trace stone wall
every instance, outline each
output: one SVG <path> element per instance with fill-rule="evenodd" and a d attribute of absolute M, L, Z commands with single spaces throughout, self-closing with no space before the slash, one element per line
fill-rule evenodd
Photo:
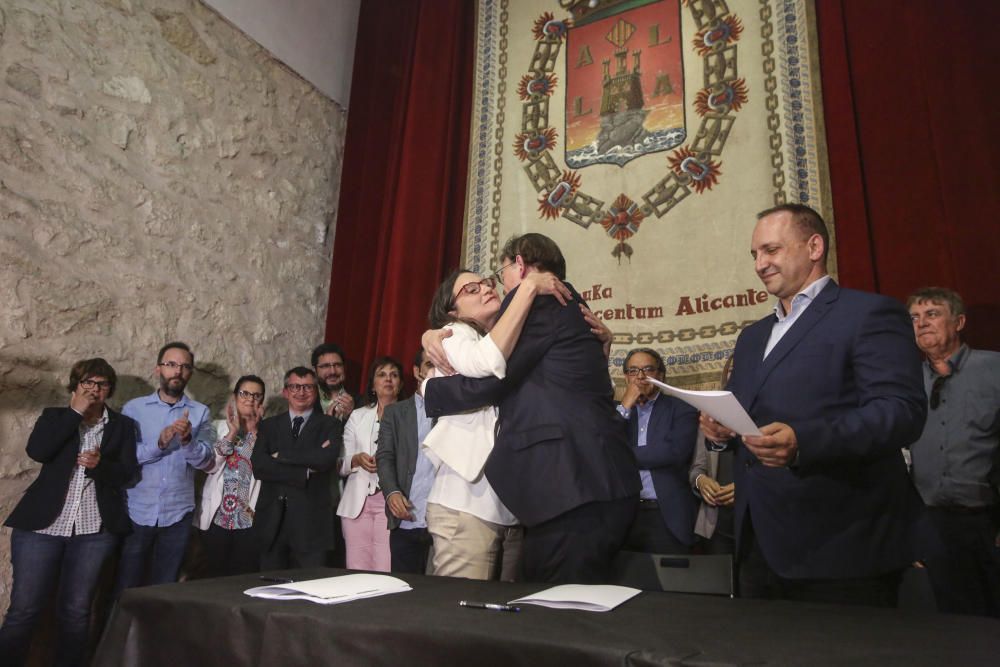
<path fill-rule="evenodd" d="M 68 369 L 76 359 L 106 357 L 120 375 L 112 407 L 152 390 L 156 350 L 167 340 L 184 339 L 196 349 L 196 370 L 188 394 L 220 411 L 236 377 L 250 371 L 263 376 L 273 397 L 286 367 L 307 362 L 310 348 L 322 339 L 346 113 L 208 8 L 192 0 L 5 0 L 0 5 L 0 518 L 6 517 L 39 467 L 24 454 L 25 441 L 42 406 L 65 404 Z M 0 609 L 6 609 L 11 578 L 8 529 L 0 530 Z"/>

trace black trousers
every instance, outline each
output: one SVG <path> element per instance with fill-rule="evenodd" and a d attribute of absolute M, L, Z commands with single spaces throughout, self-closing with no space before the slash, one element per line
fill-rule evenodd
<path fill-rule="evenodd" d="M 629 529 L 623 548 L 630 551 L 659 554 L 688 554 L 691 550 L 690 546 L 683 543 L 671 532 L 664 520 L 657 501 L 649 501 L 641 500 L 633 521 Z"/>
<path fill-rule="evenodd" d="M 256 572 L 260 564 L 259 542 L 251 528 L 239 530 L 229 530 L 212 523 L 206 531 L 198 531 L 203 549 L 205 577 L 219 577 Z"/>
<path fill-rule="evenodd" d="M 767 563 L 756 539 L 751 523 L 748 518 L 741 536 L 742 545 L 738 565 L 738 582 L 740 597 L 787 600 L 896 608 L 898 601 L 898 592 L 903 571 L 898 570 L 869 577 L 824 579 L 786 579 L 774 572 Z"/>
<path fill-rule="evenodd" d="M 541 524 L 525 528 L 521 559 L 522 581 L 556 583 L 606 583 L 610 578 L 612 561 L 622 545 L 636 511 L 637 496 L 623 499 L 589 503 L 575 508 Z"/>
<path fill-rule="evenodd" d="M 989 509 L 975 510 L 929 507 L 928 515 L 939 539 L 939 547 L 926 558 L 925 562 L 939 611 L 943 612 L 1000 617 L 1000 565 L 995 546 L 996 527 Z"/>
<path fill-rule="evenodd" d="M 426 574 L 429 553 L 432 542 L 432 538 L 426 528 L 420 528 L 406 529 L 398 527 L 390 531 L 391 572 L 419 574 Z"/>
<path fill-rule="evenodd" d="M 260 553 L 260 570 L 278 570 L 296 568 L 312 568 L 323 567 L 326 563 L 328 549 L 303 550 L 294 547 L 292 543 L 293 539 L 291 523 L 288 519 L 287 514 L 283 513 L 280 519 L 280 527 L 270 546 Z M 284 513 L 288 511 L 286 507 Z"/>

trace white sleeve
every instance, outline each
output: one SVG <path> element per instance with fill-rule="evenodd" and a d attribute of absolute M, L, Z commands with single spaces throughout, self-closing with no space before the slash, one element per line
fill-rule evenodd
<path fill-rule="evenodd" d="M 444 339 L 442 343 L 451 365 L 461 375 L 472 378 L 479 378 L 493 376 L 503 379 L 506 373 L 506 359 L 489 335 L 481 337 L 468 325 L 460 323 L 446 325 L 453 331 L 453 335 Z"/>
<path fill-rule="evenodd" d="M 344 455 L 341 462 L 340 475 L 345 478 L 352 473 L 351 462 L 354 455 L 361 451 L 357 430 L 359 421 L 366 410 L 360 409 L 352 412 L 345 425 L 343 435 Z"/>

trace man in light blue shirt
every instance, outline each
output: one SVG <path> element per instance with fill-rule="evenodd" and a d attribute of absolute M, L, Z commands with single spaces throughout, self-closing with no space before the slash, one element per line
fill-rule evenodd
<path fill-rule="evenodd" d="M 184 392 L 194 370 L 194 356 L 189 346 L 180 342 L 171 342 L 160 348 L 154 373 L 159 378 L 160 388 L 151 395 L 133 399 L 124 406 L 123 413 L 137 422 L 139 429 L 137 457 L 141 470 L 139 481 L 128 491 L 128 508 L 133 531 L 124 541 L 116 588 L 116 596 L 125 588 L 148 584 L 170 583 L 177 580 L 189 537 L 194 506 L 194 470 L 209 468 L 213 461 L 214 433 L 206 406 L 187 397 Z"/>
<path fill-rule="evenodd" d="M 434 481 L 436 470 L 419 445 L 430 431 L 433 421 L 426 415 L 421 384 L 434 364 L 419 349 L 414 362 L 413 373 L 417 383 L 417 392 L 409 399 L 387 406 L 380 426 L 376 456 L 380 487 L 386 499 L 386 510 L 390 534 L 391 570 L 395 572 L 422 574 L 426 572 L 431 539 L 425 518 L 427 498 Z"/>
<path fill-rule="evenodd" d="M 636 348 L 629 352 L 623 363 L 623 372 L 627 379 L 627 388 L 617 409 L 625 422 L 630 442 L 636 457 L 641 483 L 639 510 L 632 522 L 623 548 L 630 551 L 664 554 L 687 554 L 695 540 L 694 527 L 698 504 L 688 482 L 688 473 L 697 439 L 698 411 L 672 396 L 660 395 L 658 388 L 645 380 L 651 378 L 662 382 L 665 378 L 665 364 L 661 354 L 650 348 Z"/>

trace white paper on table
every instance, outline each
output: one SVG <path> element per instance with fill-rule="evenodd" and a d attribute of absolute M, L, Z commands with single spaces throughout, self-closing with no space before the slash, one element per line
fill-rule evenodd
<path fill-rule="evenodd" d="M 603 612 L 612 610 L 641 592 L 639 589 L 621 586 L 609 585 L 590 585 L 570 584 L 556 586 L 525 597 L 510 601 L 509 604 L 519 603 L 536 605 L 559 609 L 570 609 Z"/>
<path fill-rule="evenodd" d="M 369 574 L 353 574 L 334 577 L 256 587 L 245 590 L 245 594 L 253 597 L 278 600 L 297 599 L 307 600 L 321 604 L 334 604 L 412 590 L 406 582 L 392 576 Z"/>
<path fill-rule="evenodd" d="M 700 391 L 686 390 L 646 377 L 648 381 L 658 387 L 662 393 L 676 397 L 710 416 L 724 426 L 742 436 L 758 436 L 763 435 L 731 391 Z"/>

